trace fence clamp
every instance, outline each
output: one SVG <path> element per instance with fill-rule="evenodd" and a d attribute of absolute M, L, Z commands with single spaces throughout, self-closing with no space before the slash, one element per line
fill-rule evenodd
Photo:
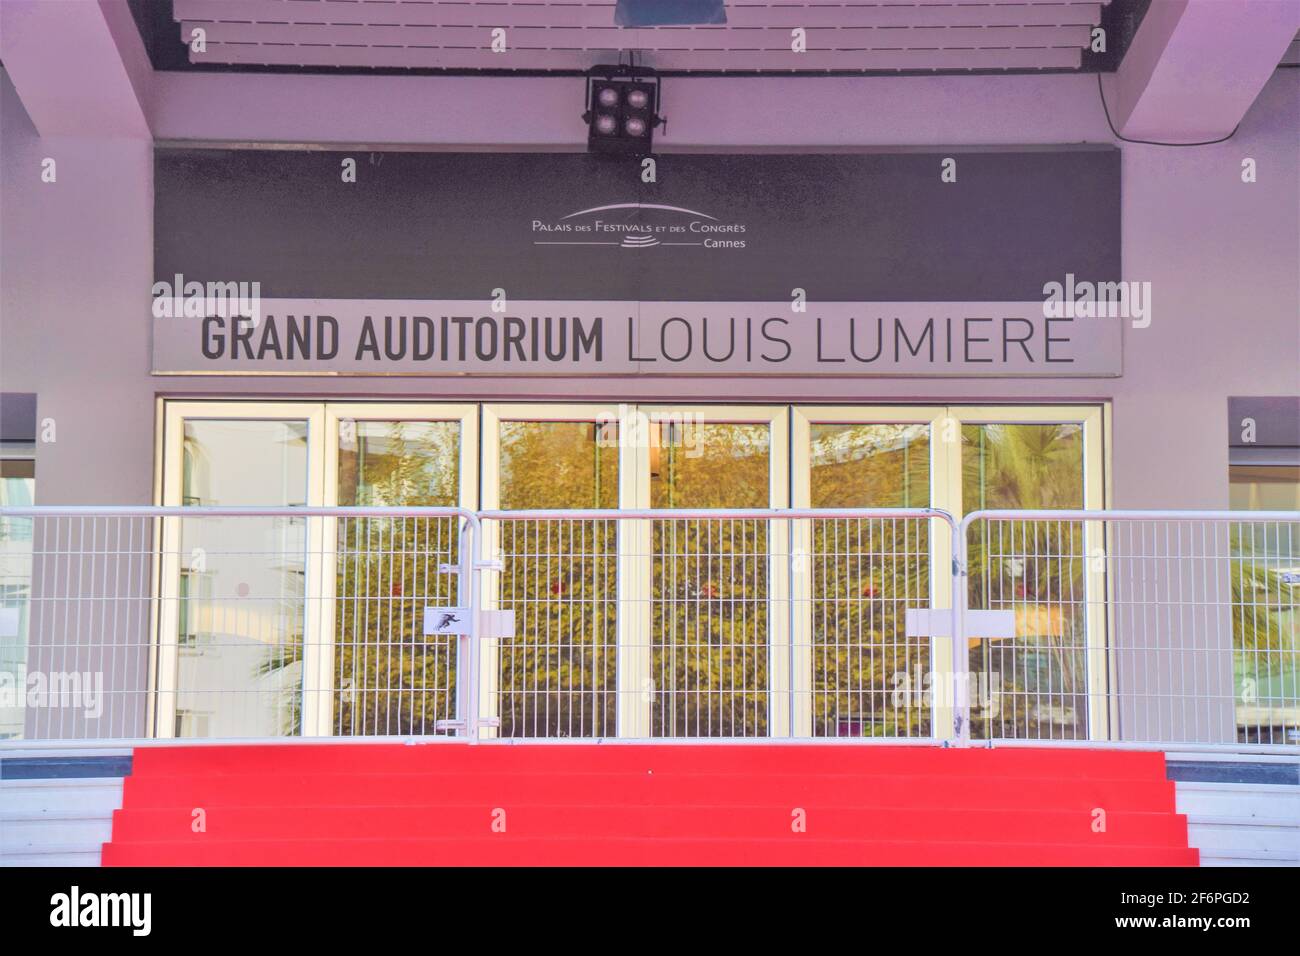
<path fill-rule="evenodd" d="M 963 618 L 967 638 L 999 639 L 1016 637 L 1016 621 L 1014 612 L 999 610 L 966 610 Z M 952 638 L 952 609 L 906 608 L 905 613 L 906 637 Z"/>
<path fill-rule="evenodd" d="M 443 720 L 436 721 L 435 728 L 439 731 L 463 731 L 466 722 L 462 719 Z M 476 727 L 500 728 L 501 724 L 500 717 L 480 717 L 475 722 Z"/>
<path fill-rule="evenodd" d="M 474 563 L 473 567 L 477 570 L 487 570 L 504 571 L 504 562 L 498 559 L 496 560 L 484 560 Z M 440 563 L 438 567 L 439 572 L 445 574 L 461 574 L 461 567 L 459 564 L 445 563 Z"/>

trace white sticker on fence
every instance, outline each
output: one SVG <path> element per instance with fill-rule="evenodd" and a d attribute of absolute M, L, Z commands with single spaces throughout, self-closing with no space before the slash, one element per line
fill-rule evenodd
<path fill-rule="evenodd" d="M 424 614 L 424 625 L 423 632 L 427 636 L 467 635 L 471 633 L 471 609 L 463 607 L 426 607 Z M 514 636 L 515 616 L 514 611 L 481 611 L 479 636 L 485 638 L 509 638 Z"/>
<path fill-rule="evenodd" d="M 20 612 L 20 608 L 0 608 L 0 637 L 17 637 L 19 632 Z"/>
<path fill-rule="evenodd" d="M 459 607 L 426 607 L 424 619 L 424 635 L 462 635 L 470 633 L 471 625 L 471 612 L 469 608 Z"/>
<path fill-rule="evenodd" d="M 990 610 L 966 610 L 963 618 L 967 637 L 994 639 L 1015 637 L 1016 623 L 1014 611 Z M 952 611 L 948 609 L 906 609 L 905 614 L 906 633 L 908 637 L 950 638 L 952 634 Z"/>

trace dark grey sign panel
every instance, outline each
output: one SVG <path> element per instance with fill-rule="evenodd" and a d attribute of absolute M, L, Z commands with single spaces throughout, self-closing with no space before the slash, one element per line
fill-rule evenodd
<path fill-rule="evenodd" d="M 487 300 L 497 288 L 514 300 L 788 302 L 794 288 L 821 302 L 1035 302 L 1051 280 L 1112 281 L 1120 278 L 1120 163 L 1117 149 L 1064 147 L 1051 149 L 816 154 L 671 154 L 657 157 L 657 182 L 643 183 L 639 163 L 580 154 L 396 153 L 158 149 L 155 176 L 155 270 L 158 281 L 257 282 L 267 298 L 326 299 Z M 944 158 L 956 159 L 956 182 L 941 177 Z M 343 182 L 343 160 L 356 160 L 356 182 Z"/>

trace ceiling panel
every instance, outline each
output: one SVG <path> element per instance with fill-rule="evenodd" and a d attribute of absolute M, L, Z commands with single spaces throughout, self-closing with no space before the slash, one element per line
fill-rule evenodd
<path fill-rule="evenodd" d="M 398 69 L 581 70 L 626 58 L 627 51 L 636 51 L 638 64 L 672 71 L 886 71 L 1078 69 L 1093 27 L 1101 21 L 1105 3 L 1062 0 L 984 0 L 860 2 L 728 2 L 726 25 L 625 28 L 614 25 L 614 1 L 530 0 L 174 0 L 173 13 L 181 40 L 187 43 L 197 28 L 205 32 L 206 50 L 188 50 L 193 64 Z M 806 30 L 806 52 L 791 51 L 792 29 Z M 493 30 L 505 29 L 505 52 L 493 52 Z"/>
<path fill-rule="evenodd" d="M 1299 33 L 1289 46 L 1281 61 L 1281 65 L 1286 66 L 1295 66 L 1300 65 L 1300 34 Z"/>

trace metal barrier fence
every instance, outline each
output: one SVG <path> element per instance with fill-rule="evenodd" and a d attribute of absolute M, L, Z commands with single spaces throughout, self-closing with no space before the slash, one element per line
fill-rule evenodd
<path fill-rule="evenodd" d="M 471 604 L 476 515 L 456 508 L 261 508 L 223 507 L 117 508 L 0 508 L 0 740 L 207 739 L 439 734 L 463 728 L 462 693 L 471 638 L 424 635 L 424 607 L 430 603 Z"/>
<path fill-rule="evenodd" d="M 1073 741 L 1237 749 L 1300 745 L 1300 514 L 1292 512 L 984 511 L 970 514 L 962 521 L 968 608 L 1009 611 L 1014 620 L 1014 634 L 1000 639 L 969 639 L 967 659 L 973 691 L 969 731 L 972 738 L 996 741 Z"/>
<path fill-rule="evenodd" d="M 832 510 L 482 512 L 485 554 L 498 556 L 499 566 L 485 570 L 484 593 L 488 609 L 512 614 L 513 637 L 484 639 L 483 693 L 493 734 L 505 737 L 758 738 L 860 738 L 922 740 L 935 738 L 935 708 L 926 679 L 938 661 L 928 636 L 906 633 L 906 609 L 931 604 L 931 537 L 950 543 L 955 525 L 946 513 L 929 509 Z"/>
<path fill-rule="evenodd" d="M 457 737 L 529 740 L 752 739 L 1168 747 L 1175 749 L 1289 750 L 1300 746 L 1300 513 L 982 511 L 957 522 L 935 509 L 475 512 L 450 508 L 51 508 L 0 508 L 0 746 L 96 741 Z"/>

